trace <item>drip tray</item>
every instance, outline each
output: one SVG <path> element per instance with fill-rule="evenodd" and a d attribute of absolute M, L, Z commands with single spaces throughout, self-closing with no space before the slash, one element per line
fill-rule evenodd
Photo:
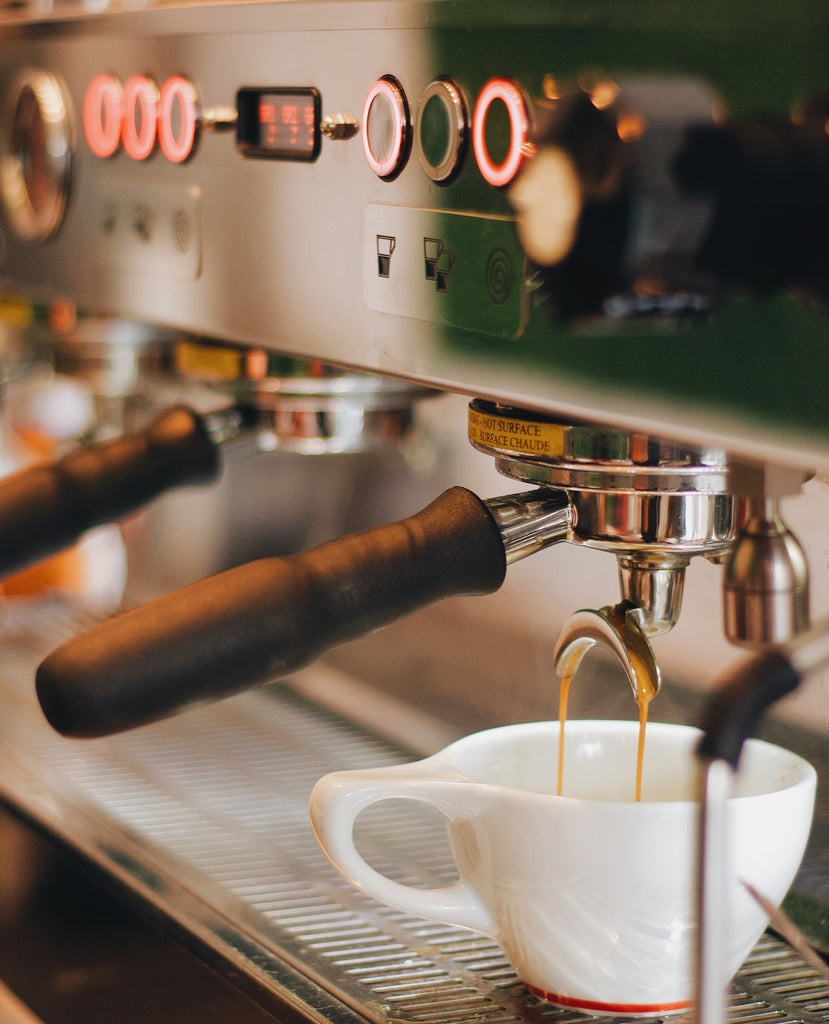
<path fill-rule="evenodd" d="M 119 737 L 90 741 L 63 740 L 44 723 L 33 697 L 34 654 L 5 651 L 0 662 L 0 796 L 20 812 L 79 851 L 162 915 L 187 946 L 239 973 L 290 1009 L 313 1021 L 437 1024 L 586 1020 L 581 1014 L 556 1009 L 527 993 L 493 941 L 469 931 L 405 916 L 356 892 L 332 870 L 316 845 L 307 816 L 308 795 L 317 778 L 334 769 L 388 765 L 412 759 L 412 752 L 310 701 L 287 685 L 267 687 Z M 829 986 L 773 936 L 766 934 L 744 966 L 733 987 L 730 1018 L 735 1022 L 829 1021 Z M 442 821 L 419 805 L 401 802 L 360 818 L 358 845 L 374 866 L 406 884 L 433 886 L 450 883 L 456 876 Z"/>

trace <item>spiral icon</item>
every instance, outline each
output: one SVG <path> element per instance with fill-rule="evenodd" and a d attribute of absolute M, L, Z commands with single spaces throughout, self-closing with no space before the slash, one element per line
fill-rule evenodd
<path fill-rule="evenodd" d="M 487 293 L 494 304 L 500 305 L 508 300 L 513 284 L 514 276 L 512 267 L 508 255 L 504 250 L 499 248 L 491 251 L 487 259 L 485 271 L 485 281 Z"/>

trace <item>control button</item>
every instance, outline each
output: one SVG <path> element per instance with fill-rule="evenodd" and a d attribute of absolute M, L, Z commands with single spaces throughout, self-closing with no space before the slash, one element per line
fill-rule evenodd
<path fill-rule="evenodd" d="M 139 203 L 132 209 L 132 227 L 136 237 L 143 243 L 147 243 L 151 242 L 153 236 L 154 218 L 153 212 L 150 206 L 145 203 Z"/>
<path fill-rule="evenodd" d="M 123 112 L 123 85 L 114 77 L 107 74 L 99 74 L 90 82 L 85 94 L 83 109 L 83 125 L 85 137 L 91 151 L 98 157 L 107 158 L 116 152 L 120 144 Z"/>
<path fill-rule="evenodd" d="M 37 70 L 30 70 L 23 73 L 9 89 L 0 120 L 0 194 L 12 228 L 19 238 L 28 241 L 41 241 L 49 238 L 59 229 L 64 217 L 69 193 L 75 141 L 74 119 L 70 100 L 61 82 L 55 75 Z"/>
<path fill-rule="evenodd" d="M 384 180 L 391 180 L 401 172 L 407 160 L 410 148 L 411 134 L 408 105 L 402 87 L 392 76 L 385 76 L 374 83 L 365 100 L 362 113 L 362 141 L 366 160 L 373 171 Z"/>
<path fill-rule="evenodd" d="M 145 76 L 133 76 L 127 80 L 124 89 L 124 116 L 122 130 L 122 140 L 126 153 L 135 160 L 144 160 L 152 153 L 156 141 L 159 92 L 154 82 Z"/>
<path fill-rule="evenodd" d="M 466 105 L 460 88 L 449 79 L 439 79 L 432 82 L 422 94 L 418 110 L 417 129 L 418 155 L 421 165 L 429 177 L 437 183 L 446 184 L 455 176 L 462 162 L 466 145 L 468 130 Z"/>
<path fill-rule="evenodd" d="M 477 164 L 486 181 L 495 187 L 504 187 L 513 180 L 524 162 L 529 131 L 529 116 L 527 102 L 522 91 L 518 85 L 508 80 L 499 78 L 492 80 L 485 85 L 478 98 L 473 117 L 473 146 Z M 491 138 L 496 134 L 495 130 L 487 133 L 487 122 L 498 118 L 498 107 L 492 110 L 495 103 L 506 108 L 505 140 Z M 504 142 L 505 156 L 498 152 L 494 157 L 491 150 L 492 143 Z"/>
<path fill-rule="evenodd" d="M 183 209 L 177 209 L 173 215 L 172 224 L 174 241 L 176 249 L 182 253 L 186 253 L 190 247 L 193 237 L 193 227 L 188 212 Z"/>
<path fill-rule="evenodd" d="M 107 203 L 103 208 L 99 220 L 99 227 L 102 234 L 106 236 L 113 236 L 117 230 L 118 224 L 118 208 L 113 204 Z"/>
<path fill-rule="evenodd" d="M 199 120 L 198 115 L 198 96 L 194 85 L 182 76 L 172 76 L 165 81 L 162 87 L 158 107 L 158 134 L 160 147 L 165 156 L 174 163 L 182 163 L 191 156 L 196 145 Z"/>

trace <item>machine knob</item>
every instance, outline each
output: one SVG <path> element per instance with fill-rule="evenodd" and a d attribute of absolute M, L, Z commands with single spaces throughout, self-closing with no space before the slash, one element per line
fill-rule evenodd
<path fill-rule="evenodd" d="M 56 233 L 62 224 L 68 202 L 75 145 L 74 114 L 66 88 L 56 75 L 38 70 L 27 70 L 19 76 L 10 88 L 0 116 L 0 195 L 12 228 L 20 239 L 31 242 L 44 241 Z"/>

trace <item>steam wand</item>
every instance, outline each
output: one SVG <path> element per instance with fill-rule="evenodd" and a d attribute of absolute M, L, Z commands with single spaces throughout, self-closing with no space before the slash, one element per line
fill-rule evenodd
<path fill-rule="evenodd" d="M 726 813 L 743 745 L 752 734 L 766 710 L 775 702 L 793 691 L 801 681 L 829 662 L 829 622 L 827 618 L 787 643 L 771 646 L 754 658 L 738 667 L 715 692 L 706 709 L 698 755 L 703 763 L 702 815 L 698 865 L 697 1024 L 722 1024 L 725 1018 L 726 981 L 722 974 L 728 930 L 727 894 L 730 879 L 727 818 Z"/>

